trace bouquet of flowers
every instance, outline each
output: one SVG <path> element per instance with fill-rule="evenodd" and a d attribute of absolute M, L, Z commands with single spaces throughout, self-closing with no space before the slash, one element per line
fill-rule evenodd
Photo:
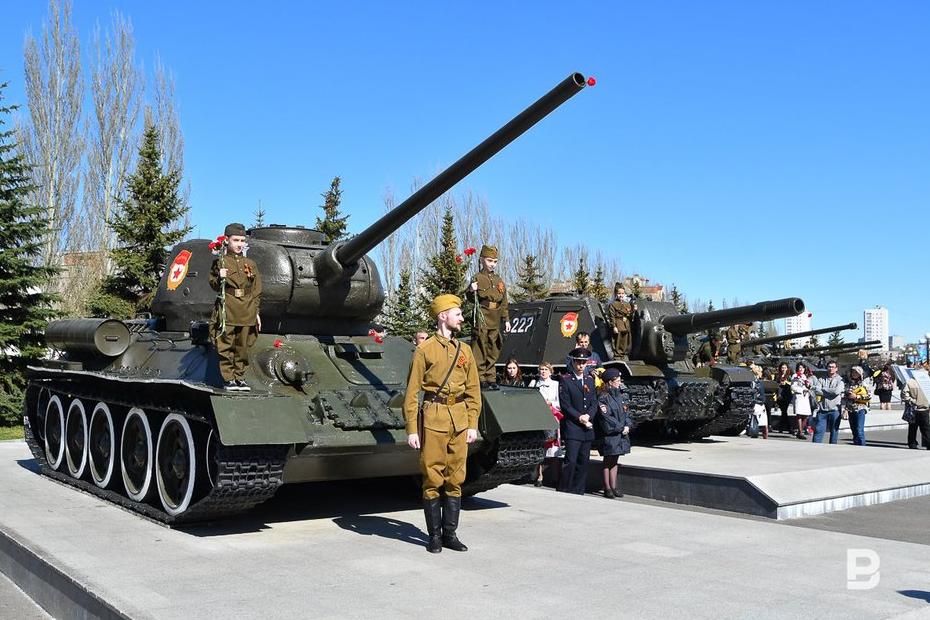
<path fill-rule="evenodd" d="M 213 254 L 219 256 L 219 269 L 225 269 L 225 257 L 228 244 L 228 240 L 225 234 L 217 237 L 215 241 L 211 242 L 208 247 Z M 218 333 L 225 333 L 226 311 L 226 302 L 225 298 L 226 278 L 222 277 L 219 295 L 220 307 Z"/>

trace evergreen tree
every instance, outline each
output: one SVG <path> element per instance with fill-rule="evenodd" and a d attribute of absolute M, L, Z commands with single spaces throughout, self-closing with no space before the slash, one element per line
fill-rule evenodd
<path fill-rule="evenodd" d="M 21 373 L 27 362 L 44 354 L 43 330 L 54 313 L 52 306 L 57 300 L 55 296 L 44 291 L 57 272 L 54 268 L 38 266 L 46 238 L 51 233 L 44 207 L 27 204 L 27 196 L 35 189 L 29 182 L 30 172 L 22 156 L 18 154 L 12 131 L 3 131 L 4 117 L 8 117 L 17 106 L 4 106 L 2 94 L 8 84 L 0 82 L 0 223 L 0 336 L 0 425 L 15 424 L 21 419 L 24 381 Z"/>
<path fill-rule="evenodd" d="M 715 310 L 712 300 L 710 300 L 707 305 L 707 312 L 710 312 Z"/>
<path fill-rule="evenodd" d="M 317 217 L 316 224 L 317 229 L 322 233 L 327 243 L 331 243 L 342 239 L 346 237 L 348 215 L 342 217 L 339 209 L 342 192 L 340 185 L 341 177 L 335 176 L 328 191 L 320 195 L 324 198 L 324 203 L 321 207 L 325 213 L 323 219 Z"/>
<path fill-rule="evenodd" d="M 817 347 L 821 346 L 820 341 L 817 335 L 815 335 L 810 337 L 808 342 L 807 347 Z"/>
<path fill-rule="evenodd" d="M 630 296 L 635 299 L 639 299 L 642 294 L 642 289 L 640 281 L 638 278 L 634 278 L 631 285 Z"/>
<path fill-rule="evenodd" d="M 605 285 L 604 278 L 603 268 L 600 264 L 597 265 L 593 281 L 590 286 L 590 294 L 602 303 L 606 303 L 610 292 Z"/>
<path fill-rule="evenodd" d="M 400 279 L 398 287 L 391 296 L 381 320 L 390 335 L 398 336 L 410 340 L 417 331 L 425 327 L 427 323 L 426 318 L 420 311 L 415 299 L 415 294 L 411 282 L 411 273 L 405 269 L 400 274 Z"/>
<path fill-rule="evenodd" d="M 828 339 L 827 344 L 833 347 L 844 344 L 844 340 L 841 334 L 840 329 L 831 333 Z"/>
<path fill-rule="evenodd" d="M 573 280 L 575 287 L 575 289 L 579 295 L 584 295 L 590 293 L 591 283 L 591 279 L 590 274 L 585 265 L 584 257 L 579 260 L 579 266 L 573 276 Z"/>
<path fill-rule="evenodd" d="M 675 284 L 673 284 L 670 290 L 670 300 L 678 311 L 681 313 L 688 313 L 687 303 Z"/>
<path fill-rule="evenodd" d="M 266 212 L 262 206 L 261 201 L 259 201 L 259 206 L 257 210 L 253 212 L 254 219 L 253 228 L 260 228 L 265 226 L 265 218 Z"/>
<path fill-rule="evenodd" d="M 109 254 L 116 269 L 102 280 L 95 294 L 88 303 L 88 310 L 95 316 L 112 316 L 118 318 L 132 318 L 136 313 L 150 310 L 151 302 L 168 258 L 168 249 L 181 240 L 192 228 L 188 226 L 171 227 L 190 210 L 183 203 L 178 193 L 181 172 L 177 169 L 166 172 L 162 170 L 158 128 L 150 124 L 145 131 L 135 172 L 125 179 L 126 195 L 119 203 L 119 213 L 108 222 L 116 235 L 117 245 Z"/>
<path fill-rule="evenodd" d="M 546 298 L 547 294 L 546 286 L 542 282 L 538 264 L 537 264 L 535 255 L 529 254 L 524 257 L 524 264 L 519 273 L 519 280 L 516 285 L 516 289 L 512 296 L 514 301 L 528 301 Z"/>
<path fill-rule="evenodd" d="M 422 283 L 419 310 L 424 317 L 428 317 L 428 306 L 435 297 L 441 294 L 453 294 L 462 298 L 464 303 L 463 311 L 467 319 L 471 321 L 473 308 L 469 301 L 474 296 L 465 297 L 467 262 L 463 256 L 458 252 L 454 229 L 454 218 L 451 208 L 447 207 L 442 221 L 438 252 L 426 260 L 421 279 Z M 467 335 L 470 331 L 467 321 L 462 334 Z"/>
<path fill-rule="evenodd" d="M 760 321 L 756 325 L 756 332 L 758 338 L 765 338 L 769 336 L 765 323 Z"/>

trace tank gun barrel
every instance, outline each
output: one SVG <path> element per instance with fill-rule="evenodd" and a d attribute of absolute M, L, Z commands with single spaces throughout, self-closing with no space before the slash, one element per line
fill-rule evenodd
<path fill-rule="evenodd" d="M 376 222 L 354 237 L 317 256 L 318 274 L 331 281 L 338 279 L 344 270 L 356 262 L 423 209 L 542 119 L 584 88 L 587 83 L 582 73 L 573 73 L 554 88 L 461 158 Z"/>
<path fill-rule="evenodd" d="M 853 350 L 863 348 L 869 348 L 875 346 L 879 346 L 883 343 L 881 340 L 873 340 L 859 343 L 850 343 L 846 346 L 832 345 L 825 345 L 817 347 L 812 347 L 793 350 L 789 351 L 793 354 L 802 355 L 810 353 L 840 349 L 848 349 Z"/>
<path fill-rule="evenodd" d="M 853 322 L 845 325 L 836 326 L 792 334 L 780 335 L 754 339 L 742 342 L 741 346 L 746 347 L 779 342 L 804 337 L 847 330 L 858 329 L 857 323 Z"/>
<path fill-rule="evenodd" d="M 761 302 L 751 305 L 697 313 L 665 316 L 660 320 L 665 330 L 677 336 L 681 336 L 691 333 L 695 333 L 703 330 L 744 323 L 796 316 L 805 310 L 804 300 L 795 297 Z"/>

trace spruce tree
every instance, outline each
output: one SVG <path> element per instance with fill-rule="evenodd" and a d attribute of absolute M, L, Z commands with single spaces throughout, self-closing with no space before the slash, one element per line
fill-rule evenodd
<path fill-rule="evenodd" d="M 328 191 L 320 195 L 324 198 L 324 204 L 320 206 L 324 212 L 323 220 L 317 217 L 316 224 L 317 229 L 322 233 L 327 243 L 331 243 L 342 239 L 346 237 L 348 215 L 341 216 L 340 208 L 342 191 L 340 187 L 341 177 L 335 176 Z"/>
<path fill-rule="evenodd" d="M 427 259 L 421 274 L 421 289 L 419 310 L 423 316 L 428 316 L 428 306 L 435 297 L 442 294 L 455 294 L 463 299 L 463 310 L 467 320 L 462 332 L 466 335 L 471 332 L 467 327 L 473 316 L 473 304 L 469 304 L 469 296 L 465 297 L 466 275 L 471 258 L 463 256 L 458 250 L 454 229 L 454 218 L 451 208 L 447 207 L 442 221 L 438 251 Z"/>
<path fill-rule="evenodd" d="M 95 316 L 112 316 L 118 318 L 132 318 L 136 313 L 149 311 L 154 293 L 166 264 L 169 248 L 184 238 L 192 228 L 181 226 L 172 229 L 171 224 L 179 222 L 189 209 L 181 200 L 178 193 L 181 172 L 177 169 L 166 172 L 162 170 L 158 128 L 153 125 L 146 127 L 135 172 L 125 179 L 127 196 L 119 202 L 119 213 L 107 222 L 116 233 L 117 245 L 109 254 L 114 266 L 114 273 L 105 277 L 88 304 L 88 310 Z"/>
<path fill-rule="evenodd" d="M 817 347 L 821 346 L 820 341 L 817 335 L 815 335 L 810 337 L 808 342 L 807 347 Z"/>
<path fill-rule="evenodd" d="M 844 340 L 841 334 L 840 329 L 831 333 L 828 339 L 827 344 L 833 347 L 838 346 L 844 344 Z"/>
<path fill-rule="evenodd" d="M 707 305 L 707 312 L 711 312 L 715 310 L 712 300 L 710 300 Z"/>
<path fill-rule="evenodd" d="M 678 311 L 681 313 L 688 313 L 687 303 L 675 284 L 673 284 L 670 290 L 670 300 Z"/>
<path fill-rule="evenodd" d="M 253 212 L 254 219 L 253 228 L 260 228 L 265 226 L 265 219 L 266 211 L 262 208 L 261 201 L 259 201 L 259 206 L 257 210 Z"/>
<path fill-rule="evenodd" d="M 632 281 L 630 294 L 632 298 L 637 299 L 641 297 L 642 293 L 642 289 L 640 281 L 638 278 L 634 278 Z"/>
<path fill-rule="evenodd" d="M 8 84 L 0 83 L 0 324 L 0 425 L 15 424 L 21 419 L 24 381 L 21 373 L 26 364 L 44 354 L 43 330 L 54 313 L 52 306 L 58 300 L 46 290 L 58 269 L 39 265 L 43 243 L 51 232 L 42 207 L 28 204 L 27 197 L 34 189 L 30 182 L 30 171 L 22 156 L 18 154 L 12 131 L 4 131 L 5 120 L 17 106 L 4 106 L 2 94 Z"/>
<path fill-rule="evenodd" d="M 528 301 L 546 298 L 547 294 L 546 288 L 542 281 L 535 255 L 529 254 L 525 256 L 523 266 L 519 272 L 519 276 L 520 280 L 516 283 L 516 289 L 513 294 L 514 301 Z"/>
<path fill-rule="evenodd" d="M 591 283 L 590 275 L 585 265 L 584 257 L 579 262 L 579 266 L 573 276 L 573 281 L 576 292 L 580 295 L 584 295 L 590 293 Z"/>
<path fill-rule="evenodd" d="M 590 294 L 602 303 L 606 303 L 610 292 L 605 285 L 603 269 L 601 265 L 597 265 L 594 277 L 590 287 Z"/>
<path fill-rule="evenodd" d="M 426 318 L 420 311 L 411 282 L 411 272 L 405 269 L 400 274 L 399 285 L 392 295 L 382 316 L 382 321 L 390 335 L 398 336 L 410 340 L 417 331 L 426 327 L 427 323 Z"/>

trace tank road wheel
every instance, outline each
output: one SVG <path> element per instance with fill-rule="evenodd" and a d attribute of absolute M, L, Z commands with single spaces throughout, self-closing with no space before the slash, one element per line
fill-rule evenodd
<path fill-rule="evenodd" d="M 155 460 L 158 495 L 165 510 L 170 516 L 178 516 L 188 509 L 193 498 L 197 476 L 197 459 L 193 434 L 188 420 L 181 415 L 173 413 L 164 418 L 158 437 Z"/>
<path fill-rule="evenodd" d="M 65 425 L 65 454 L 68 471 L 73 478 L 80 479 L 84 473 L 87 461 L 87 446 L 88 430 L 86 410 L 80 399 L 73 399 L 69 407 Z"/>
<path fill-rule="evenodd" d="M 36 422 L 33 427 L 33 431 L 36 439 L 40 442 L 44 442 L 45 438 L 44 431 L 45 421 L 51 394 L 48 388 L 40 388 L 36 406 Z"/>
<path fill-rule="evenodd" d="M 120 462 L 122 477 L 127 495 L 130 499 L 140 502 L 145 501 L 151 492 L 152 486 L 153 439 L 148 417 L 142 409 L 135 407 L 128 412 L 123 426 L 120 444 Z"/>
<path fill-rule="evenodd" d="M 114 419 L 109 407 L 104 402 L 98 402 L 91 415 L 88 432 L 88 462 L 92 479 L 95 485 L 100 488 L 107 488 L 111 483 L 116 462 L 117 446 Z"/>
<path fill-rule="evenodd" d="M 210 489 L 215 488 L 218 483 L 219 471 L 219 459 L 218 455 L 220 444 L 218 437 L 212 427 L 205 443 L 205 455 L 204 466 L 207 482 Z"/>
<path fill-rule="evenodd" d="M 62 440 L 65 423 L 64 410 L 60 398 L 56 395 L 50 398 L 47 406 L 42 433 L 44 437 L 45 457 L 51 469 L 57 470 L 64 459 L 64 444 Z"/>

